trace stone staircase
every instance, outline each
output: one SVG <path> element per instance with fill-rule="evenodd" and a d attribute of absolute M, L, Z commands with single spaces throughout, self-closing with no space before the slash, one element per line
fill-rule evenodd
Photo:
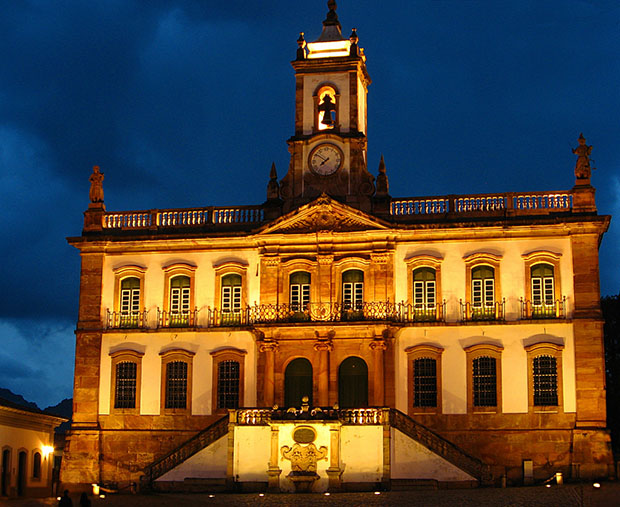
<path fill-rule="evenodd" d="M 146 467 L 142 479 L 143 487 L 150 488 L 155 480 L 174 468 L 198 452 L 222 437 L 228 433 L 229 417 L 227 414 L 212 424 L 184 443 L 161 458 Z"/>
<path fill-rule="evenodd" d="M 391 408 L 389 415 L 389 421 L 391 426 L 400 431 L 444 459 L 477 479 L 481 485 L 486 485 L 491 483 L 492 479 L 492 474 L 490 468 L 480 460 L 470 455 L 456 445 L 440 436 L 397 409 Z"/>

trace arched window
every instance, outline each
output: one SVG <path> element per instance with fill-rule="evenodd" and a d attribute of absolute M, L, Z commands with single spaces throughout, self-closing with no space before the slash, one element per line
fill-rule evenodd
<path fill-rule="evenodd" d="M 189 325 L 190 317 L 190 290 L 191 284 L 189 276 L 180 275 L 170 279 L 170 303 L 169 307 L 170 315 L 170 326 L 185 326 Z"/>
<path fill-rule="evenodd" d="M 137 363 L 132 361 L 122 361 L 116 364 L 114 408 L 127 408 L 131 409 L 136 408 L 137 376 Z"/>
<path fill-rule="evenodd" d="M 433 314 L 436 306 L 436 273 L 434 269 L 425 267 L 414 270 L 413 275 L 413 296 L 414 306 L 416 310 L 427 311 Z"/>
<path fill-rule="evenodd" d="M 306 310 L 310 301 L 310 287 L 311 277 L 310 273 L 302 271 L 291 273 L 289 280 L 289 299 L 291 312 L 302 312 Z"/>
<path fill-rule="evenodd" d="M 33 466 L 32 475 L 33 479 L 40 479 L 41 477 L 41 455 L 39 452 L 35 452 L 33 456 Z"/>
<path fill-rule="evenodd" d="M 338 374 L 339 404 L 341 408 L 355 408 L 368 406 L 368 368 L 366 362 L 362 359 L 358 357 L 348 357 L 340 364 Z"/>
<path fill-rule="evenodd" d="M 221 299 L 222 311 L 222 325 L 231 325 L 238 324 L 240 320 L 242 295 L 242 277 L 237 274 L 229 274 L 222 277 L 221 281 L 222 289 Z"/>
<path fill-rule="evenodd" d="M 313 377 L 313 372 L 312 365 L 308 359 L 304 358 L 298 358 L 291 361 L 287 366 L 285 370 L 285 407 L 300 407 L 303 397 L 307 395 L 310 405 L 312 405 Z"/>
<path fill-rule="evenodd" d="M 493 319 L 496 317 L 495 304 L 495 271 L 493 267 L 485 265 L 473 267 L 471 274 L 471 288 L 472 292 L 471 296 L 472 310 L 471 315 L 473 319 Z"/>
<path fill-rule="evenodd" d="M 537 264 L 531 267 L 531 284 L 532 314 L 534 317 L 555 316 L 555 299 L 554 276 L 554 267 L 549 264 Z"/>
<path fill-rule="evenodd" d="M 437 360 L 426 357 L 421 357 L 413 360 L 413 406 L 417 408 L 424 408 L 437 407 Z"/>
<path fill-rule="evenodd" d="M 342 300 L 343 310 L 350 310 L 359 311 L 363 309 L 364 273 L 360 270 L 348 270 L 342 273 Z"/>
<path fill-rule="evenodd" d="M 120 301 L 119 309 L 120 311 L 120 327 L 138 327 L 139 322 L 140 304 L 140 279 L 136 277 L 128 277 L 121 280 Z"/>
<path fill-rule="evenodd" d="M 239 407 L 240 393 L 240 362 L 232 360 L 224 360 L 219 362 L 217 366 L 218 370 L 217 375 L 217 409 L 235 409 Z"/>
<path fill-rule="evenodd" d="M 328 86 L 320 88 L 316 99 L 317 101 L 317 130 L 327 130 L 335 128 L 338 122 L 337 107 L 337 95 L 334 89 Z"/>

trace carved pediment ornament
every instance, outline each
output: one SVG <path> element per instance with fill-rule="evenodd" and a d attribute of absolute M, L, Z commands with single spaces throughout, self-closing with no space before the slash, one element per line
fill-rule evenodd
<path fill-rule="evenodd" d="M 331 352 L 333 349 L 333 344 L 331 340 L 329 339 L 319 339 L 314 345 L 314 350 L 319 352 L 324 351 Z"/>
<path fill-rule="evenodd" d="M 322 194 L 313 202 L 300 208 L 288 216 L 283 217 L 275 223 L 267 226 L 263 232 L 273 232 L 282 233 L 295 232 L 299 233 L 318 232 L 331 232 L 360 231 L 372 229 L 383 229 L 388 227 L 373 217 L 369 216 L 331 199 L 328 195 Z"/>
<path fill-rule="evenodd" d="M 369 345 L 369 347 L 373 350 L 386 350 L 387 348 L 387 341 L 383 339 L 374 339 Z"/>

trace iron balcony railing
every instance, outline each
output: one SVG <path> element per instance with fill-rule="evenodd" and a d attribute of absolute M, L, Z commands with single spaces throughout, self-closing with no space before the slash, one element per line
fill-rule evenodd
<path fill-rule="evenodd" d="M 521 319 L 525 320 L 546 319 L 565 319 L 566 315 L 565 311 L 566 305 L 566 298 L 565 296 L 560 299 L 549 301 L 541 301 L 533 302 L 529 300 L 520 299 L 521 315 Z"/>
<path fill-rule="evenodd" d="M 405 323 L 424 322 L 441 322 L 445 320 L 445 301 L 437 305 L 413 305 L 402 302 L 394 303 L 386 302 L 341 303 L 337 302 L 297 304 L 275 304 L 255 305 L 249 308 L 248 321 L 252 324 L 314 322 L 388 321 Z"/>
<path fill-rule="evenodd" d="M 505 298 L 501 301 L 497 301 L 490 303 L 485 303 L 477 304 L 460 300 L 461 320 L 462 322 L 475 321 L 505 321 Z"/>
<path fill-rule="evenodd" d="M 138 329 L 147 327 L 147 309 L 139 312 L 124 312 L 110 311 L 108 308 L 106 319 L 106 329 Z"/>
<path fill-rule="evenodd" d="M 189 327 L 193 328 L 197 326 L 197 319 L 198 309 L 174 312 L 163 310 L 163 311 L 158 308 L 157 311 L 158 316 L 157 323 L 157 328 L 166 328 Z"/>

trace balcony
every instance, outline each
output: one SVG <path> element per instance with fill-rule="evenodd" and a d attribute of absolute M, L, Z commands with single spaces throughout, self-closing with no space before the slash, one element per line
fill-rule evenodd
<path fill-rule="evenodd" d="M 157 312 L 158 316 L 157 323 L 157 328 L 193 328 L 197 327 L 197 319 L 198 309 L 177 312 L 163 311 L 158 308 Z"/>
<path fill-rule="evenodd" d="M 520 299 L 520 309 L 521 307 L 520 318 L 523 320 L 556 319 L 565 319 L 566 315 L 565 311 L 566 305 L 566 298 L 565 295 L 562 299 L 543 301 L 541 300 L 533 302 L 529 300 Z"/>
<path fill-rule="evenodd" d="M 443 322 L 445 318 L 445 302 L 435 305 L 413 305 L 405 303 L 393 303 L 388 302 L 338 303 L 309 303 L 302 305 L 297 304 L 291 305 L 287 304 L 255 305 L 249 308 L 248 323 L 253 324 L 314 322 L 349 322 L 372 321 L 387 321 L 403 323 L 430 322 Z"/>
<path fill-rule="evenodd" d="M 505 298 L 501 301 L 477 304 L 460 300 L 461 322 L 480 321 L 505 321 Z"/>
<path fill-rule="evenodd" d="M 147 327 L 147 311 L 145 310 L 138 312 L 114 312 L 107 310 L 106 322 L 105 329 L 141 329 Z"/>

